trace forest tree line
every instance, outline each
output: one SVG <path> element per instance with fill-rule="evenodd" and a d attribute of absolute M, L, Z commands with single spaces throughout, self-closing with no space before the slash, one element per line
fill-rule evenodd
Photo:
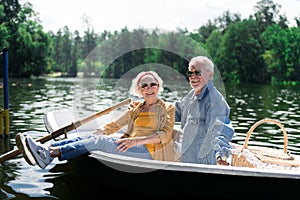
<path fill-rule="evenodd" d="M 146 63 L 160 63 L 172 67 L 183 75 L 187 69 L 188 59 L 195 56 L 195 43 L 204 50 L 218 68 L 224 81 L 239 82 L 274 83 L 300 82 L 300 18 L 295 17 L 296 26 L 289 27 L 286 16 L 280 13 L 280 5 L 271 0 L 260 0 L 254 7 L 255 13 L 246 18 L 242 19 L 240 14 L 226 11 L 218 17 L 202 25 L 196 30 L 192 32 L 179 28 L 175 31 L 169 32 L 163 32 L 157 29 L 149 30 L 141 28 L 130 31 L 126 26 L 119 31 L 110 32 L 105 30 L 99 33 L 95 32 L 87 17 L 84 21 L 86 29 L 82 34 L 78 31 L 70 32 L 67 24 L 55 34 L 51 31 L 45 33 L 37 14 L 33 9 L 32 4 L 28 2 L 21 5 L 18 0 L 0 0 L 0 48 L 8 47 L 9 57 L 9 72 L 11 77 L 37 77 L 59 72 L 66 77 L 76 77 L 79 70 L 84 68 L 85 76 L 99 76 L 100 71 L 102 77 L 117 78 L 133 67 Z M 86 59 L 97 46 L 105 50 L 101 53 L 101 60 Z M 156 47 L 173 50 L 174 53 L 156 48 L 140 48 L 144 47 Z M 187 55 L 184 58 L 174 54 Z M 114 55 L 118 55 L 122 55 L 114 60 Z M 126 53 L 126 49 L 134 50 Z M 102 68 L 107 68 L 103 73 Z"/>

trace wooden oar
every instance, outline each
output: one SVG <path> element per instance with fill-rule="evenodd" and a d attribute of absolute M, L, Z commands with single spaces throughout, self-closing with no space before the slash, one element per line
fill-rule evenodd
<path fill-rule="evenodd" d="M 67 134 L 69 131 L 73 130 L 90 121 L 104 115 L 109 113 L 110 112 L 115 109 L 117 109 L 124 105 L 129 104 L 131 100 L 129 99 L 127 99 L 117 104 L 105 109 L 82 120 L 77 121 L 59 129 L 55 131 L 50 134 L 36 140 L 42 143 L 44 143 L 59 136 L 63 134 Z M 10 151 L 0 156 L 0 163 L 4 163 L 3 162 L 16 156 L 21 153 L 19 149 L 15 149 L 15 150 Z"/>

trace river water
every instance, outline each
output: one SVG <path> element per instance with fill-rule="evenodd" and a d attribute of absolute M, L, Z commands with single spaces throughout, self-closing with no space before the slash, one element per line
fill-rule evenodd
<path fill-rule="evenodd" d="M 79 120 L 123 100 L 128 98 L 128 85 L 119 80 L 106 80 L 70 78 L 49 78 L 40 80 L 24 79 L 10 79 L 9 84 L 10 122 L 10 137 L 0 138 L 0 155 L 15 148 L 15 133 L 32 131 L 30 135 L 36 139 L 47 134 L 43 119 L 45 113 L 56 110 L 67 109 L 72 110 L 75 116 Z M 295 154 L 300 154 L 300 146 L 299 142 L 300 132 L 300 88 L 295 86 L 276 86 L 256 84 L 225 84 L 222 89 L 231 108 L 231 117 L 236 133 L 232 142 L 243 144 L 247 132 L 252 125 L 260 119 L 269 118 L 276 119 L 283 124 L 288 135 L 288 151 Z M 69 162 L 60 162 L 56 160 L 43 171 L 36 166 L 32 167 L 27 164 L 22 157 L 18 156 L 0 165 L 0 199 L 79 199 L 86 198 L 94 190 L 100 193 L 100 189 L 92 182 L 80 176 Z M 266 124 L 258 126 L 253 132 L 249 144 L 269 146 L 279 149 L 283 149 L 283 133 L 276 125 Z M 172 102 L 178 100 L 184 96 L 190 88 L 187 82 L 178 84 L 167 82 L 165 90 L 162 95 L 165 100 Z M 0 94 L 0 102 L 3 106 L 3 94 Z"/>

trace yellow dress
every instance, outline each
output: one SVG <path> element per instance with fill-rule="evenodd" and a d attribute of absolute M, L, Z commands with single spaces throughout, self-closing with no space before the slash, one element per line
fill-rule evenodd
<path fill-rule="evenodd" d="M 131 137 L 148 136 L 154 134 L 157 130 L 157 116 L 155 112 L 140 112 L 134 122 L 134 126 L 133 131 L 131 135 Z M 154 157 L 155 145 L 153 144 L 145 144 L 145 145 L 147 148 L 152 157 Z"/>

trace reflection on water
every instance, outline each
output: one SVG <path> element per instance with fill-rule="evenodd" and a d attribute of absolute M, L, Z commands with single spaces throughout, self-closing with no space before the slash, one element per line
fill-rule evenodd
<path fill-rule="evenodd" d="M 268 118 L 276 119 L 283 124 L 288 136 L 288 150 L 293 153 L 300 154 L 299 144 L 300 122 L 300 112 L 299 108 L 300 104 L 300 91 L 299 87 L 285 86 L 277 86 L 249 84 L 242 84 L 240 85 L 233 85 L 227 86 L 227 92 L 228 96 L 227 99 L 231 107 L 231 119 L 233 120 L 236 133 L 234 140 L 235 141 L 242 144 L 249 128 L 256 122 L 261 119 Z M 283 147 L 283 133 L 277 125 L 267 124 L 262 124 L 255 129 L 250 140 L 249 144 L 260 144 L 266 146 L 273 146 L 282 149 Z"/>
<path fill-rule="evenodd" d="M 15 148 L 15 134 L 19 132 L 36 131 L 32 137 L 37 138 L 42 137 L 46 132 L 43 119 L 45 113 L 51 111 L 61 109 L 72 109 L 75 114 L 75 118 L 79 120 L 125 99 L 128 98 L 128 88 L 124 87 L 116 86 L 116 80 L 80 79 L 67 79 L 51 78 L 43 80 L 15 79 L 10 79 L 10 108 L 11 134 L 9 138 L 0 138 L 0 155 Z M 249 129 L 254 123 L 263 118 L 270 118 L 279 120 L 284 126 L 288 135 L 288 150 L 295 154 L 300 154 L 300 146 L 299 142 L 300 132 L 300 91 L 299 87 L 244 84 L 237 85 L 225 85 L 226 89 L 226 98 L 231 108 L 231 117 L 236 133 L 232 142 L 242 144 Z M 46 170 L 42 170 L 37 167 L 30 167 L 21 157 L 17 157 L 1 165 L 0 174 L 0 199 L 30 199 L 36 197 L 47 199 L 70 199 L 81 196 L 83 191 L 96 186 L 79 176 L 68 162 L 58 162 L 56 159 Z M 270 124 L 262 124 L 253 131 L 249 144 L 254 144 L 258 145 L 271 146 L 281 149 L 283 148 L 283 134 L 278 126 Z M 166 88 L 162 96 L 165 100 L 173 102 L 184 96 L 190 89 L 188 83 L 181 84 L 169 82 L 165 83 Z M 0 97 L 0 105 L 3 105 L 3 95 L 1 92 Z M 81 189 L 76 185 L 81 182 Z"/>

